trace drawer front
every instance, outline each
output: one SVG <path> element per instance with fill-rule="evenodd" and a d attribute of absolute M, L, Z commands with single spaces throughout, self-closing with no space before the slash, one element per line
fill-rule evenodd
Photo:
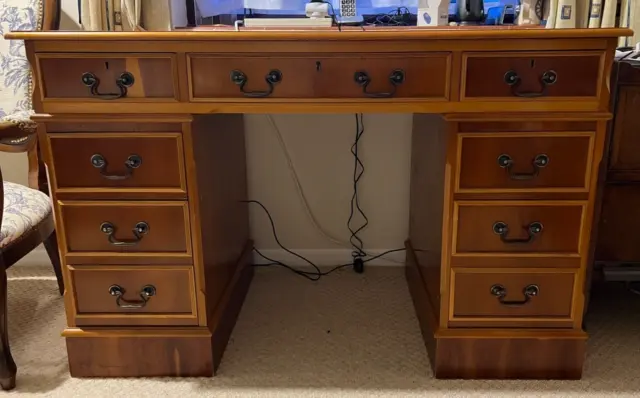
<path fill-rule="evenodd" d="M 494 98 L 505 100 L 559 99 L 563 100 L 576 99 L 595 99 L 600 96 L 599 89 L 601 87 L 600 72 L 603 66 L 604 52 L 564 52 L 560 53 L 550 52 L 513 53 L 506 52 L 502 53 L 470 53 L 464 55 L 464 66 L 461 99 L 466 100 Z"/>
<path fill-rule="evenodd" d="M 43 100 L 85 101 L 89 99 L 101 100 L 164 101 L 176 101 L 176 90 L 174 83 L 177 79 L 175 73 L 175 56 L 168 54 L 156 54 L 152 55 L 136 54 L 36 54 L 39 69 Z"/>
<path fill-rule="evenodd" d="M 574 191 L 588 192 L 595 132 L 583 133 L 483 133 L 459 134 L 459 142 L 458 163 L 460 167 L 457 185 L 457 192 L 481 191 Z"/>
<path fill-rule="evenodd" d="M 144 253 L 191 254 L 188 210 L 186 202 L 111 202 L 87 201 L 65 201 L 59 203 L 67 252 L 72 253 L 103 252 L 110 253 Z"/>
<path fill-rule="evenodd" d="M 97 266 L 70 267 L 72 286 L 75 297 L 76 321 L 77 325 L 197 325 L 195 290 L 193 268 L 189 266 L 158 267 L 148 266 L 144 267 L 126 266 L 115 267 Z"/>
<path fill-rule="evenodd" d="M 531 321 L 535 322 L 562 321 L 572 320 L 572 306 L 575 283 L 577 274 L 573 272 L 563 272 L 533 269 L 524 269 L 517 272 L 504 272 L 504 270 L 486 269 L 457 269 L 453 268 L 451 286 L 453 290 L 453 303 L 450 321 L 495 323 L 506 322 L 517 322 L 519 317 L 524 322 Z"/>
<path fill-rule="evenodd" d="M 48 138 L 50 143 L 55 172 L 57 192 L 103 192 L 110 189 L 118 192 L 127 191 L 170 191 L 186 197 L 186 187 L 182 138 L 180 133 L 68 133 L 66 134 L 49 134 Z"/>
<path fill-rule="evenodd" d="M 406 98 L 448 100 L 449 90 L 450 56 L 446 53 L 428 54 L 375 54 L 340 56 L 319 55 L 262 57 L 242 55 L 233 56 L 193 55 L 189 56 L 191 96 L 193 100 L 218 98 L 222 99 L 299 98 L 380 98 Z"/>
<path fill-rule="evenodd" d="M 585 213 L 586 202 L 503 201 L 455 202 L 454 255 L 472 255 L 498 253 L 506 253 L 534 255 L 543 255 L 556 254 L 562 256 L 580 256 L 583 220 Z"/>

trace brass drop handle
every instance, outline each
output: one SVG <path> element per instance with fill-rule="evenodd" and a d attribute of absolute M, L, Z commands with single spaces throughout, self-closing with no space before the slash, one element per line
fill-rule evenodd
<path fill-rule="evenodd" d="M 518 89 L 522 81 L 522 80 L 516 71 L 510 70 L 504 74 L 504 82 L 511 87 L 512 94 L 517 97 L 530 98 L 542 97 L 546 95 L 548 86 L 554 85 L 557 81 L 558 77 L 556 72 L 552 70 L 545 71 L 540 78 L 540 82 L 542 87 L 540 91 L 536 92 L 523 92 Z"/>
<path fill-rule="evenodd" d="M 533 241 L 543 230 L 543 224 L 539 222 L 533 222 L 523 228 L 528 232 L 528 238 L 508 238 L 509 230 L 508 224 L 501 221 L 499 221 L 493 224 L 493 232 L 498 235 L 503 242 L 509 244 L 514 244 L 529 243 Z"/>
<path fill-rule="evenodd" d="M 104 100 L 112 100 L 127 97 L 128 88 L 132 86 L 135 82 L 134 76 L 129 72 L 123 72 L 116 80 L 116 84 L 119 89 L 120 93 L 103 93 L 99 92 L 100 79 L 92 72 L 87 72 L 82 75 L 81 80 L 84 85 L 90 88 L 91 95 Z"/>
<path fill-rule="evenodd" d="M 101 174 L 105 179 L 112 180 L 124 180 L 129 178 L 133 175 L 133 171 L 141 166 L 142 162 L 141 156 L 134 154 L 130 155 L 124 162 L 126 169 L 125 174 L 110 174 L 107 170 L 108 162 L 104 156 L 100 154 L 95 154 L 90 158 L 91 163 L 95 168 L 99 169 Z"/>
<path fill-rule="evenodd" d="M 116 297 L 116 304 L 119 308 L 128 309 L 137 309 L 145 307 L 147 303 L 151 297 L 156 295 L 156 288 L 152 285 L 144 285 L 139 293 L 140 299 L 139 301 L 135 301 L 124 299 L 124 295 L 126 291 L 124 288 L 118 285 L 111 285 L 109 288 L 109 294 Z"/>
<path fill-rule="evenodd" d="M 496 284 L 490 287 L 490 291 L 491 295 L 496 296 L 501 305 L 517 307 L 522 306 L 528 303 L 531 299 L 539 294 L 539 288 L 536 284 L 531 284 L 524 287 L 522 293 L 525 299 L 516 301 L 504 300 L 507 295 L 507 288 L 500 284 Z"/>
<path fill-rule="evenodd" d="M 363 93 L 367 96 L 373 98 L 389 98 L 394 96 L 396 92 L 398 85 L 402 84 L 405 80 L 405 72 L 401 69 L 396 69 L 391 72 L 388 78 L 391 85 L 391 91 L 387 92 L 378 92 L 374 93 L 368 91 L 368 87 L 372 80 L 370 76 L 365 71 L 361 71 L 355 72 L 354 80 L 358 85 L 362 87 Z"/>
<path fill-rule="evenodd" d="M 538 176 L 541 169 L 545 167 L 549 164 L 550 160 L 549 156 L 545 154 L 539 154 L 534 157 L 531 162 L 532 163 L 533 171 L 528 173 L 517 173 L 513 171 L 513 167 L 515 163 L 511 156 L 507 154 L 501 154 L 497 160 L 499 166 L 507 171 L 510 179 L 515 180 L 531 180 Z"/>
<path fill-rule="evenodd" d="M 149 224 L 143 221 L 137 223 L 134 227 L 132 231 L 136 239 L 126 240 L 121 240 L 116 238 L 115 234 L 117 230 L 113 223 L 106 221 L 108 222 L 103 222 L 100 226 L 100 231 L 108 236 L 109 243 L 115 246 L 123 246 L 128 247 L 137 245 L 142 240 L 144 235 L 148 234 L 150 229 Z"/>
<path fill-rule="evenodd" d="M 232 70 L 230 74 L 230 78 L 232 82 L 238 86 L 245 97 L 255 98 L 268 97 L 273 93 L 275 84 L 281 82 L 283 77 L 282 72 L 276 69 L 269 71 L 265 77 L 265 81 L 269 88 L 265 91 L 248 91 L 244 88 L 248 81 L 248 78 L 245 73 L 239 70 Z"/>

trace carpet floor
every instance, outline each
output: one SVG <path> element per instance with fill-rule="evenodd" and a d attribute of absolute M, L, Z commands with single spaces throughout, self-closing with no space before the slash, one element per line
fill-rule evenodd
<path fill-rule="evenodd" d="M 57 293 L 55 280 L 48 266 L 18 266 L 9 269 L 9 317 L 11 346 L 18 368 L 18 384 L 12 395 L 64 397 L 180 397 L 205 396 L 218 398 L 245 397 L 347 398 L 374 397 L 628 397 L 640 395 L 640 296 L 630 293 L 616 285 L 596 288 L 587 322 L 590 337 L 583 381 L 442 381 L 433 379 L 401 267 L 370 267 L 364 275 L 357 275 L 347 270 L 337 272 L 317 283 L 312 283 L 281 269 L 258 269 L 252 286 L 224 357 L 219 376 L 212 378 L 168 379 L 75 379 L 69 378 L 65 345 L 60 333 L 66 325 L 62 300 Z"/>

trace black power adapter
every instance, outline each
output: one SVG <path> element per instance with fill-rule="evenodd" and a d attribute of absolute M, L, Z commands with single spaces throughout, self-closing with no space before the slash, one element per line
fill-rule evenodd
<path fill-rule="evenodd" d="M 360 257 L 355 257 L 353 263 L 353 267 L 355 272 L 361 274 L 364 272 L 364 262 L 362 258 Z"/>

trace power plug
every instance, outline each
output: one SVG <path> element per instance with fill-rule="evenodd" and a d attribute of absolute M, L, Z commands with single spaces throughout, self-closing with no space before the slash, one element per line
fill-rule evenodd
<path fill-rule="evenodd" d="M 362 258 L 360 257 L 356 257 L 353 262 L 353 268 L 356 273 L 362 274 L 364 271 L 364 262 Z"/>

